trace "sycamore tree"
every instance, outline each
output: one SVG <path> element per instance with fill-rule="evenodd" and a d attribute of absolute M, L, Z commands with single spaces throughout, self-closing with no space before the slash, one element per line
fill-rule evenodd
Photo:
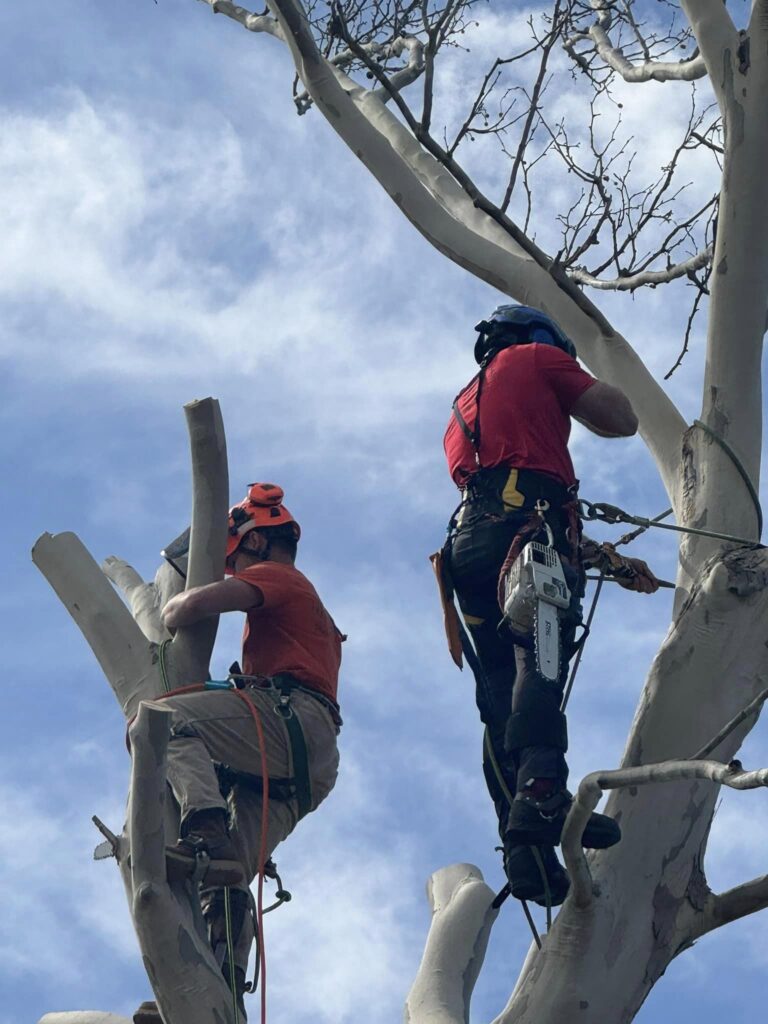
<path fill-rule="evenodd" d="M 498 1019 L 505 1024 L 630 1021 L 671 960 L 709 931 L 768 906 L 768 875 L 718 895 L 706 883 L 706 846 L 720 785 L 744 789 L 765 784 L 766 772 L 746 772 L 734 757 L 760 711 L 768 675 L 765 623 L 768 559 L 760 546 L 761 358 L 768 306 L 768 120 L 768 0 L 732 4 L 717 0 L 558 0 L 548 8 L 457 0 L 350 0 L 337 4 L 268 0 L 264 11 L 250 11 L 227 0 L 201 0 L 219 14 L 287 49 L 295 70 L 293 93 L 298 114 L 325 118 L 420 233 L 441 253 L 509 298 L 542 309 L 565 329 L 591 372 L 629 395 L 679 526 L 740 538 L 731 542 L 698 533 L 680 534 L 676 598 L 670 627 L 649 671 L 619 770 L 596 773 L 584 780 L 564 832 L 563 851 L 573 879 L 572 890 L 540 948 L 532 947 Z M 430 884 L 433 920 L 421 968 L 406 1002 L 411 1024 L 459 1024 L 468 1019 L 470 997 L 494 919 L 493 896 L 475 867 L 458 865 L 436 872 Z M 695 318 L 706 318 L 706 356 L 699 418 L 689 425 L 633 347 L 600 307 L 601 292 L 632 292 L 640 312 L 645 288 L 668 290 L 669 302 L 687 308 L 688 325 L 669 361 L 668 376 L 685 357 Z M 686 95 L 687 117 L 647 126 L 642 138 L 627 126 L 648 82 Z M 608 812 L 621 822 L 623 842 L 586 860 L 578 842 L 588 810 L 609 789 Z M 457 88 L 450 80 L 452 57 L 487 22 L 498 54 Z"/>

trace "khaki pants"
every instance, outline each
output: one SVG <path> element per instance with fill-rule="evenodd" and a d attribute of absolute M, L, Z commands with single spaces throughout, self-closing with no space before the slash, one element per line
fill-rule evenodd
<path fill-rule="evenodd" d="M 262 831 L 262 794 L 250 788 L 235 784 L 228 803 L 221 795 L 213 762 L 225 763 L 234 770 L 262 776 L 262 760 L 258 734 L 251 714 L 241 699 L 226 691 L 203 691 L 169 698 L 163 704 L 172 710 L 171 737 L 168 750 L 168 781 L 180 806 L 182 823 L 196 811 L 220 807 L 231 812 L 232 837 L 249 884 L 257 874 Z M 315 809 L 334 787 L 338 769 L 337 729 L 327 708 L 311 695 L 296 690 L 291 694 L 290 705 L 300 721 L 306 741 L 312 794 L 311 810 Z M 247 687 L 243 692 L 259 713 L 263 731 L 268 775 L 272 778 L 285 778 L 293 775 L 290 745 L 284 720 L 275 712 L 275 701 L 269 690 Z M 284 802 L 270 799 L 266 827 L 266 857 L 270 856 L 278 844 L 290 834 L 299 820 L 296 799 Z M 235 963 L 245 970 L 253 935 L 248 916 L 236 943 Z"/>

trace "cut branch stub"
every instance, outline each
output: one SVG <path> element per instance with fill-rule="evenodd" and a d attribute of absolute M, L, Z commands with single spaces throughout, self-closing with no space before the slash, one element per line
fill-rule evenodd
<path fill-rule="evenodd" d="M 218 401 L 209 398 L 189 403 L 185 408 L 191 449 L 193 493 L 192 525 L 186 587 L 190 588 L 208 584 L 222 578 L 225 558 L 227 516 L 229 489 L 225 434 Z M 206 677 L 218 626 L 218 616 L 211 616 L 190 627 L 182 627 L 177 631 L 169 653 L 174 672 L 185 682 L 202 682 Z"/>
<path fill-rule="evenodd" d="M 469 1018 L 469 1001 L 483 962 L 491 929 L 498 912 L 491 907 L 495 895 L 485 882 L 479 869 L 469 864 L 454 864 L 433 874 L 428 884 L 428 894 L 433 914 L 423 958 L 406 1002 L 406 1021 L 434 1024 L 464 1024 Z"/>
<path fill-rule="evenodd" d="M 129 717 L 134 715 L 139 699 L 157 694 L 157 678 L 151 649 L 129 612 L 81 541 L 74 533 L 42 534 L 32 550 L 32 560 L 44 575 L 78 626 L 96 657 L 125 715 Z"/>

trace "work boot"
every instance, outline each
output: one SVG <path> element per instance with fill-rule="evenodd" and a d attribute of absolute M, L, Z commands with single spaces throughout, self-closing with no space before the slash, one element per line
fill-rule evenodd
<path fill-rule="evenodd" d="M 568 893 L 570 882 L 567 872 L 559 862 L 552 846 L 541 846 L 537 847 L 505 843 L 503 858 L 505 871 L 510 887 L 511 893 L 516 899 L 534 902 L 541 906 L 547 906 L 547 885 L 549 889 L 549 906 L 558 906 L 563 903 Z M 542 877 L 542 867 L 546 878 Z"/>
<path fill-rule="evenodd" d="M 164 1024 L 155 1001 L 143 1001 L 133 1015 L 133 1020 L 134 1024 Z"/>
<path fill-rule="evenodd" d="M 556 788 L 544 796 L 537 796 L 533 789 L 524 789 L 516 795 L 509 812 L 504 838 L 505 843 L 544 846 L 554 846 L 559 844 L 564 823 L 574 797 L 564 788 Z M 620 825 L 613 819 L 603 814 L 591 813 L 582 837 L 582 846 L 591 849 L 606 849 L 618 843 L 621 837 Z"/>
<path fill-rule="evenodd" d="M 227 828 L 226 814 L 223 809 L 216 808 L 195 813 L 189 818 L 184 836 L 173 847 L 166 847 L 166 860 L 168 881 L 179 881 L 199 874 L 198 881 L 205 881 L 206 886 L 234 886 L 245 882 L 244 872 Z M 208 857 L 207 867 L 205 861 Z"/>

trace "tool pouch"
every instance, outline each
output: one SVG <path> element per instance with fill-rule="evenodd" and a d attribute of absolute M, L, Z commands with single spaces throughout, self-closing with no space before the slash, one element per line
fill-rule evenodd
<path fill-rule="evenodd" d="M 444 625 L 449 651 L 454 662 L 459 668 L 463 668 L 462 646 L 460 632 L 461 628 L 458 614 L 454 601 L 454 593 L 446 560 L 446 549 L 443 548 L 429 556 L 437 582 L 443 616 Z"/>

